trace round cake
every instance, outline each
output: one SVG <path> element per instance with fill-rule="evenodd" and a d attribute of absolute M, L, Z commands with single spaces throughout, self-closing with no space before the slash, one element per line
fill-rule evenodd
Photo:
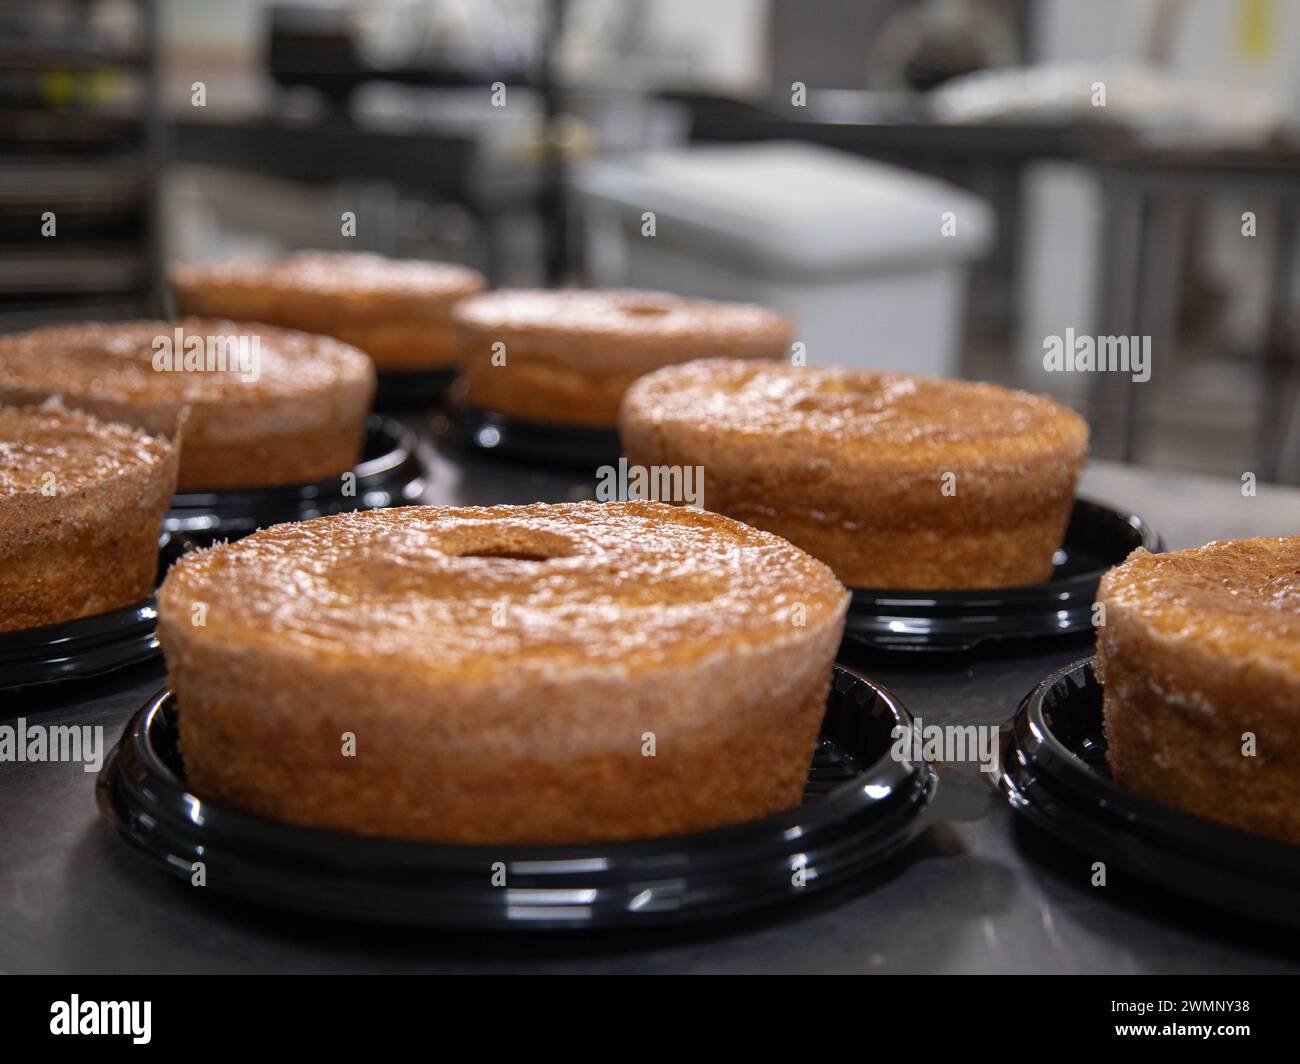
<path fill-rule="evenodd" d="M 364 354 L 334 339 L 264 326 L 220 320 L 187 319 L 181 322 L 147 321 L 53 327 L 0 337 L 0 402 L 31 403 L 52 395 L 95 415 L 139 425 L 154 433 L 173 434 L 183 421 L 183 444 L 178 484 L 180 490 L 247 488 L 323 480 L 348 470 L 359 460 L 374 383 L 374 371 Z"/>
<path fill-rule="evenodd" d="M 52 624 L 108 611 L 147 598 L 155 583 L 162 516 L 175 489 L 178 451 L 168 439 L 64 409 L 53 400 L 38 407 L 0 407 L 0 632 Z"/>
<path fill-rule="evenodd" d="M 742 359 L 782 359 L 790 343 L 790 324 L 775 312 L 754 305 L 719 303 L 644 290 L 498 290 L 462 302 L 453 313 L 462 330 L 463 366 L 468 401 L 477 407 L 529 420 L 590 427 L 615 427 L 622 396 L 635 378 L 663 366 L 709 356 Z"/>
<path fill-rule="evenodd" d="M 1300 845 L 1300 536 L 1213 542 L 1201 548 L 1154 555 L 1141 548 L 1104 576 L 1097 596 L 1105 611 L 1099 628 L 1095 669 L 1104 687 L 1104 719 L 1110 768 L 1115 781 L 1162 803 L 1257 834 Z"/>
<path fill-rule="evenodd" d="M 378 369 L 408 371 L 451 368 L 457 360 L 457 338 L 450 311 L 456 301 L 485 289 L 485 280 L 479 272 L 463 266 L 428 261 L 392 259 L 373 254 L 302 252 L 269 261 L 238 261 L 174 267 L 170 275 L 180 313 L 259 322 L 336 337 L 368 353 Z"/>
<path fill-rule="evenodd" d="M 703 468 L 704 506 L 778 534 L 823 560 L 849 587 L 939 589 L 984 588 L 1034 584 L 1048 579 L 1066 528 L 1087 445 L 1087 426 L 1079 416 L 1045 398 L 984 384 L 875 372 L 710 360 L 664 369 L 641 379 L 628 390 L 620 421 L 621 442 L 630 464 Z"/>
<path fill-rule="evenodd" d="M 798 805 L 821 721 L 848 596 L 826 567 L 779 539 L 717 515 L 655 503 L 577 503 L 481 508 L 412 507 L 338 515 L 264 529 L 240 541 L 187 557 L 172 568 L 159 595 L 159 631 L 178 705 L 181 746 L 188 778 L 198 794 L 284 821 L 363 834 L 460 843 L 557 843 L 659 836 L 750 820 Z"/>

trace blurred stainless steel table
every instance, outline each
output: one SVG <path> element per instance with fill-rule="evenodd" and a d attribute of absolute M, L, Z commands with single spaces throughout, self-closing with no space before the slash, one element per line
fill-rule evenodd
<path fill-rule="evenodd" d="M 15 971 L 176 972 L 502 972 L 1239 972 L 1300 970 L 1300 940 L 1140 890 L 1090 887 L 1087 864 L 1018 822 L 980 778 L 949 772 L 944 787 L 961 798 L 967 819 L 935 825 L 877 881 L 823 902 L 813 899 L 745 921 L 667 934 L 503 936 L 404 931 L 324 922 L 203 895 L 149 867 L 128 851 L 96 813 L 92 776 L 75 764 L 0 764 L 0 969 Z M 1084 480 L 1086 495 L 1131 507 L 1151 520 L 1172 548 L 1198 544 L 1211 538 L 1300 532 L 1300 491 L 1263 485 L 1255 498 L 1242 497 L 1239 483 L 1095 463 Z M 1044 650 L 1027 657 L 879 665 L 869 670 L 929 722 L 1003 722 L 1029 688 L 1048 671 L 1087 652 L 1078 645 Z M 595 478 L 504 466 L 485 459 L 451 461 L 432 452 L 428 501 L 482 503 L 584 498 L 593 495 Z M 103 724 L 110 743 L 147 696 L 161 685 L 161 667 L 149 666 L 73 692 L 13 699 L 0 708 L 2 716 L 39 715 L 44 723 Z"/>

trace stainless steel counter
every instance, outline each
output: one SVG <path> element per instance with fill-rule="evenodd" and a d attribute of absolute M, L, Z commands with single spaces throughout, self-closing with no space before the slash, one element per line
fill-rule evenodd
<path fill-rule="evenodd" d="M 1179 972 L 1300 971 L 1300 941 L 1121 883 L 1090 887 L 1087 863 L 1018 822 L 981 779 L 948 770 L 944 785 L 968 818 L 935 825 L 876 881 L 827 900 L 814 899 L 745 921 L 672 934 L 499 936 L 399 931 L 296 917 L 197 892 L 149 868 L 126 848 L 96 812 L 93 776 L 77 764 L 0 764 L 0 969 L 19 971 L 173 972 L 500 971 L 605 972 Z M 1255 497 L 1242 497 L 1240 483 L 1095 463 L 1085 477 L 1084 495 L 1130 507 L 1150 520 L 1173 548 L 1244 535 L 1300 533 L 1300 491 L 1262 486 Z M 869 670 L 929 722 L 1002 722 L 1034 683 L 1053 668 L 1088 652 L 1077 644 L 1018 658 L 1001 656 L 939 664 L 879 663 Z M 431 452 L 427 501 L 489 503 L 590 498 L 595 480 L 504 466 L 488 460 L 450 461 Z M 43 723 L 102 724 L 111 742 L 134 711 L 161 685 L 161 666 L 149 666 L 80 688 L 9 699 L 0 717 L 40 716 Z"/>

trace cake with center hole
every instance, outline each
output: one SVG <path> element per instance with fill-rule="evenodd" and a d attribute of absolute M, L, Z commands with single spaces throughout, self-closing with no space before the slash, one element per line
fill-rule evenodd
<path fill-rule="evenodd" d="M 457 301 L 483 290 L 487 283 L 478 271 L 458 265 L 420 260 L 400 260 L 367 253 L 300 252 L 270 260 L 231 261 L 173 267 L 170 276 L 181 314 L 258 322 L 333 336 L 366 352 L 379 370 L 415 371 L 453 368 L 457 360 L 457 338 L 450 311 Z"/>
<path fill-rule="evenodd" d="M 171 441 L 125 425 L 105 422 L 52 401 L 37 407 L 0 407 L 0 632 L 53 624 L 109 611 L 147 598 L 155 583 L 162 516 L 176 486 L 178 451 Z"/>
<path fill-rule="evenodd" d="M 780 535 L 827 563 L 847 586 L 863 588 L 968 589 L 1031 585 L 1048 580 L 1068 523 L 1087 446 L 1087 425 L 1077 414 L 1046 398 L 987 384 L 869 371 L 704 359 L 659 370 L 632 384 L 621 409 L 620 436 L 628 462 L 647 467 L 703 467 L 703 506 Z"/>
<path fill-rule="evenodd" d="M 574 843 L 672 835 L 752 820 L 798 805 L 824 712 L 848 594 L 824 565 L 778 538 L 717 515 L 655 503 L 578 503 L 480 508 L 411 507 L 331 516 L 272 528 L 184 559 L 172 568 L 159 594 L 159 632 L 178 706 L 181 750 L 189 783 L 198 795 L 283 821 L 353 833 L 453 843 Z"/>
<path fill-rule="evenodd" d="M 1103 577 L 1097 598 L 1105 609 L 1099 625 L 1095 669 L 1105 691 L 1103 708 L 1109 767 L 1117 783 L 1162 803 L 1239 829 L 1300 845 L 1300 536 L 1213 542 L 1203 547 L 1154 555 L 1141 548 Z"/>
<path fill-rule="evenodd" d="M 53 327 L 0 337 L 0 402 L 30 403 L 58 395 L 66 404 L 104 418 L 136 424 L 156 434 L 171 434 L 184 421 L 178 488 L 183 491 L 262 487 L 324 480 L 350 470 L 361 457 L 367 416 L 375 384 L 374 370 L 362 352 L 331 338 L 254 324 L 188 318 L 180 322 L 146 321 Z"/>
<path fill-rule="evenodd" d="M 466 397 L 473 406 L 526 420 L 595 428 L 615 428 L 622 396 L 634 379 L 659 367 L 698 358 L 723 356 L 739 359 L 782 359 L 792 339 L 789 323 L 778 313 L 756 305 L 723 303 L 639 290 L 503 290 L 477 296 L 458 305 L 453 313 L 461 329 Z"/>

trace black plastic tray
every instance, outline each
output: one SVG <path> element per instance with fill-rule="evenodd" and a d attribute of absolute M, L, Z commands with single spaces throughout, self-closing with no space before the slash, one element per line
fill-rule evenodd
<path fill-rule="evenodd" d="M 456 378 L 455 370 L 386 370 L 378 372 L 374 406 L 378 410 L 416 410 L 430 407 L 441 401 Z"/>
<path fill-rule="evenodd" d="M 352 469 L 356 476 L 355 494 L 345 495 L 341 476 L 314 483 L 209 492 L 193 491 L 176 494 L 164 519 L 165 530 L 237 538 L 264 526 L 348 511 L 410 504 L 418 501 L 424 487 L 416 434 L 400 422 L 380 415 L 369 416 L 362 461 Z"/>
<path fill-rule="evenodd" d="M 476 407 L 453 395 L 434 416 L 432 427 L 436 437 L 455 446 L 517 462 L 589 469 L 606 464 L 616 464 L 621 453 L 618 430 L 558 424 L 517 418 Z"/>
<path fill-rule="evenodd" d="M 1102 688 L 1095 677 L 1091 659 L 1083 659 L 1048 676 L 1026 697 L 1002 738 L 999 785 L 1014 810 L 1071 847 L 1143 881 L 1230 912 L 1300 929 L 1300 848 L 1237 830 L 1166 806 L 1119 786 L 1109 776 L 1102 716 Z"/>
<path fill-rule="evenodd" d="M 0 633 L 0 691 L 98 676 L 151 659 L 161 652 L 155 632 L 157 616 L 154 595 L 143 601 L 103 613 L 49 625 Z M 165 533 L 161 536 L 157 583 L 161 582 L 171 564 L 197 544 L 184 535 Z"/>
<path fill-rule="evenodd" d="M 1076 636 L 1092 630 L 1092 607 L 1100 578 L 1107 568 L 1120 563 L 1138 546 L 1156 552 L 1163 549 L 1159 538 L 1140 516 L 1080 498 L 1075 503 L 1062 548 L 1057 551 L 1052 580 L 1041 585 L 968 591 L 853 589 L 845 631 L 846 649 L 859 647 L 874 651 L 963 652 L 991 642 Z"/>
<path fill-rule="evenodd" d="M 289 909 L 369 922 L 451 928 L 560 929 L 653 926 L 720 917 L 783 902 L 859 876 L 898 851 L 923 829 L 938 780 L 932 767 L 891 758 L 891 730 L 912 720 L 896 697 L 852 671 L 838 666 L 802 806 L 759 821 L 702 833 L 640 841 L 574 846 L 454 846 L 390 840 L 304 828 L 239 812 L 188 793 L 177 741 L 175 702 L 170 690 L 159 693 L 135 716 L 97 779 L 99 808 L 133 847 L 160 868 L 188 881 L 195 861 L 204 861 L 207 889 Z M 507 886 L 490 885 L 495 862 L 504 863 Z M 801 866 L 803 886 L 794 882 Z"/>

